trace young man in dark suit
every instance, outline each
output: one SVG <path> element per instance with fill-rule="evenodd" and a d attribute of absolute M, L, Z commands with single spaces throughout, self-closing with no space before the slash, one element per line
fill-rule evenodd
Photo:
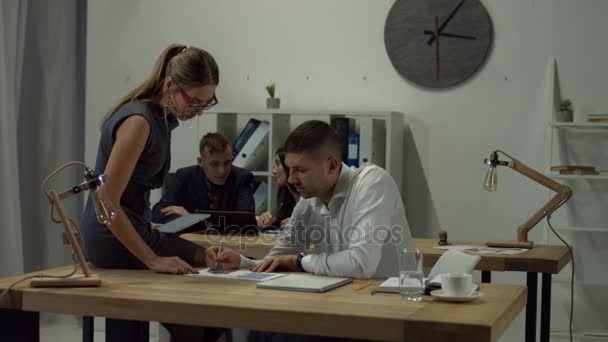
<path fill-rule="evenodd" d="M 213 210 L 255 212 L 255 206 L 253 196 L 253 176 L 250 171 L 232 165 L 232 146 L 226 137 L 218 133 L 208 133 L 201 139 L 199 147 L 200 155 L 197 159 L 197 165 L 178 169 L 175 175 L 175 179 L 160 200 L 153 208 L 153 214 L 152 221 L 156 223 L 164 223 L 197 210 Z"/>

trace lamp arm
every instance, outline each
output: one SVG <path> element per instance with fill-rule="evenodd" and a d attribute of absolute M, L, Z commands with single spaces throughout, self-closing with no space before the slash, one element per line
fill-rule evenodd
<path fill-rule="evenodd" d="M 571 188 L 556 181 L 529 167 L 517 160 L 513 159 L 514 160 L 510 161 L 508 166 L 519 173 L 535 181 L 540 184 L 545 186 L 557 192 L 571 193 Z"/>
<path fill-rule="evenodd" d="M 550 178 L 530 168 L 517 160 L 514 159 L 509 162 L 508 166 L 519 173 L 558 193 L 553 197 L 541 208 L 536 212 L 522 225 L 518 227 L 518 241 L 527 242 L 528 232 L 546 216 L 552 212 L 571 196 L 572 191 L 570 187 L 557 182 Z"/>
<path fill-rule="evenodd" d="M 58 198 L 61 200 L 65 199 L 75 194 L 88 190 L 93 189 L 98 186 L 106 182 L 105 175 L 98 175 L 100 176 L 95 175 L 95 177 L 87 180 L 83 182 L 78 185 L 64 191 L 58 194 Z"/>
<path fill-rule="evenodd" d="M 528 241 L 528 232 L 545 217 L 558 207 L 562 202 L 569 198 L 570 194 L 562 193 L 558 193 L 541 208 L 536 212 L 522 225 L 518 227 L 517 232 L 518 237 L 518 241 Z"/>

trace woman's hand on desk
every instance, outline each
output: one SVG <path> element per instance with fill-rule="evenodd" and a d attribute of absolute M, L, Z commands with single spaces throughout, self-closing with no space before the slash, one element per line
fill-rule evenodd
<path fill-rule="evenodd" d="M 297 262 L 297 255 L 283 255 L 281 256 L 276 256 L 267 258 L 259 264 L 251 269 L 251 271 L 256 272 L 267 272 L 282 271 L 293 272 L 298 271 Z"/>
<path fill-rule="evenodd" d="M 193 268 L 189 264 L 178 257 L 163 257 L 157 256 L 145 265 L 152 270 L 161 273 L 182 274 L 191 273 L 196 273 L 197 271 Z"/>
<path fill-rule="evenodd" d="M 238 269 L 240 266 L 241 257 L 240 254 L 226 247 L 222 247 L 221 252 L 218 259 L 218 246 L 211 246 L 206 249 L 206 263 L 207 267 L 212 268 L 216 261 L 218 266 L 217 269 L 222 270 L 229 270 Z"/>

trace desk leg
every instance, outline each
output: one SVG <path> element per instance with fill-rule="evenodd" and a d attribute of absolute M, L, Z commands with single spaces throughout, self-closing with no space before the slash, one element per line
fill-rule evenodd
<path fill-rule="evenodd" d="M 536 325 L 537 303 L 538 278 L 538 274 L 534 272 L 527 272 L 527 297 L 526 314 L 526 318 L 525 331 L 526 329 L 525 340 L 527 342 L 534 342 L 536 339 Z"/>
<path fill-rule="evenodd" d="M 83 332 L 82 341 L 85 342 L 93 342 L 94 340 L 94 317 L 90 316 L 83 316 L 82 320 L 83 322 Z"/>
<path fill-rule="evenodd" d="M 149 322 L 145 321 L 139 321 L 123 320 L 106 318 L 106 331 L 105 329 L 106 342 L 149 342 Z"/>
<path fill-rule="evenodd" d="M 481 271 L 481 279 L 482 283 L 491 283 L 491 271 Z"/>
<path fill-rule="evenodd" d="M 542 273 L 541 312 L 540 335 L 540 342 L 549 342 L 550 336 L 550 327 L 551 305 L 551 297 L 552 275 L 549 273 Z"/>
<path fill-rule="evenodd" d="M 39 342 L 40 338 L 39 321 L 39 312 L 34 312 L 22 311 L 18 310 L 0 309 L 0 332 L 3 341 L 20 342 Z"/>

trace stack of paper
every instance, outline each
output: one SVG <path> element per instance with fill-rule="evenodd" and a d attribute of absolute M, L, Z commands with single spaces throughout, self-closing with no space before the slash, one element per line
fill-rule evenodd
<path fill-rule="evenodd" d="M 217 271 L 213 271 L 207 268 L 201 270 L 196 274 L 188 274 L 189 276 L 202 277 L 211 277 L 228 279 L 247 280 L 259 282 L 275 279 L 285 276 L 285 274 L 275 273 L 257 272 L 253 272 L 246 270 L 235 270 Z"/>
<path fill-rule="evenodd" d="M 588 120 L 589 122 L 604 123 L 608 123 L 608 114 L 588 114 Z"/>
<path fill-rule="evenodd" d="M 463 245 L 451 245 L 453 246 L 435 247 L 435 249 L 456 250 L 461 251 L 468 254 L 476 254 L 474 255 L 483 254 L 509 255 L 513 255 L 529 251 L 529 249 L 521 248 L 510 248 L 488 247 L 483 246 Z"/>
<path fill-rule="evenodd" d="M 596 175 L 600 174 L 596 170 L 594 166 L 569 165 L 558 165 L 556 166 L 551 166 L 551 171 L 559 171 L 560 174 L 587 175 Z"/>

